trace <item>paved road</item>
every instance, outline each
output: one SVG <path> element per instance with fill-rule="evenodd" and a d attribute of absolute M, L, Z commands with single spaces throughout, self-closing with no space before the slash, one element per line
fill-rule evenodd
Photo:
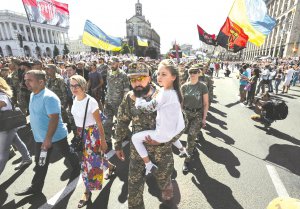
<path fill-rule="evenodd" d="M 192 171 L 185 176 L 181 171 L 184 160 L 178 157 L 178 151 L 174 149 L 175 170 L 173 176 L 173 183 L 175 190 L 175 196 L 171 202 L 163 205 L 159 200 L 159 193 L 153 178 L 148 179 L 144 197 L 146 208 L 199 209 L 208 209 L 212 208 L 219 209 L 264 209 L 271 200 L 279 196 L 288 196 L 300 199 L 300 168 L 299 164 L 300 154 L 300 129 L 299 125 L 300 105 L 300 87 L 292 87 L 289 94 L 277 96 L 286 101 L 289 107 L 289 114 L 287 120 L 274 122 L 269 130 L 265 130 L 262 125 L 249 119 L 253 111 L 238 103 L 238 81 L 233 74 L 232 78 L 215 78 L 215 90 L 216 98 L 210 110 L 207 128 L 202 132 L 205 140 L 197 145 L 198 151 L 192 163 Z M 70 172 L 67 168 L 68 164 L 57 155 L 53 156 L 52 163 L 49 168 L 45 186 L 42 194 L 37 196 L 17 197 L 12 193 L 26 187 L 30 184 L 33 173 L 33 165 L 23 171 L 15 172 L 13 164 L 20 161 L 18 152 L 8 163 L 0 179 L 0 208 L 10 209 L 21 208 L 53 208 L 60 209 L 65 208 L 72 209 L 77 208 L 77 204 L 84 189 L 80 178 L 68 183 L 68 176 Z M 104 189 L 100 192 L 94 192 L 92 197 L 93 205 L 86 208 L 105 209 L 127 208 L 127 182 L 128 162 L 119 162 L 112 151 L 110 160 L 117 165 L 117 177 L 105 183 Z M 128 157 L 128 145 L 124 146 Z M 186 134 L 181 139 L 185 144 Z"/>

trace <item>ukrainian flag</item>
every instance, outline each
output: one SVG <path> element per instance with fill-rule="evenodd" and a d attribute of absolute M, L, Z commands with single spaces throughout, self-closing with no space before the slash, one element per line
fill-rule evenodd
<path fill-rule="evenodd" d="M 143 46 L 148 47 L 148 40 L 146 39 L 142 39 L 141 37 L 137 36 L 137 42 L 139 46 Z"/>
<path fill-rule="evenodd" d="M 102 49 L 108 51 L 120 51 L 121 49 L 121 39 L 119 38 L 114 37 L 106 35 L 101 29 L 90 21 L 88 20 L 86 20 L 86 21 L 83 34 L 82 39 L 83 44 L 93 47 Z"/>
<path fill-rule="evenodd" d="M 260 47 L 264 42 L 266 37 L 276 25 L 276 20 L 270 17 L 267 13 L 267 8 L 265 2 L 262 0 L 235 0 L 235 1 L 229 14 L 229 19 L 236 24 L 241 27 L 248 36 L 250 42 Z"/>

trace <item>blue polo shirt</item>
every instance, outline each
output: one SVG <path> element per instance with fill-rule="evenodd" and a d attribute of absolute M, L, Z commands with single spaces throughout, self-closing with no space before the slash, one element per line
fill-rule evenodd
<path fill-rule="evenodd" d="M 61 140 L 68 136 L 67 129 L 65 125 L 62 120 L 61 113 L 61 103 L 59 99 L 55 93 L 46 88 L 37 94 L 31 93 L 29 106 L 30 116 L 30 122 L 35 141 L 38 142 L 43 142 L 46 136 L 50 119 L 48 116 L 50 114 L 59 114 L 59 120 L 57 128 L 54 135 L 53 134 L 52 142 L 56 142 Z"/>

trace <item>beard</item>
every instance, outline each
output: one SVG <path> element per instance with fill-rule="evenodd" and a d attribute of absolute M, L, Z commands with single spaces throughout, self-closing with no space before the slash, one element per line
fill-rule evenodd
<path fill-rule="evenodd" d="M 144 96 L 149 92 L 150 88 L 150 83 L 148 83 L 147 86 L 143 87 L 142 86 L 138 86 L 133 89 L 134 95 L 137 97 L 142 97 Z"/>

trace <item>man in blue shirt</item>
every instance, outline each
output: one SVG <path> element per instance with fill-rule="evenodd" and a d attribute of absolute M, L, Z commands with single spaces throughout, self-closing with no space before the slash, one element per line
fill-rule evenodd
<path fill-rule="evenodd" d="M 241 68 L 242 72 L 240 72 L 240 90 L 239 88 L 240 94 L 240 102 L 244 102 L 246 99 L 246 90 L 244 89 L 248 82 L 248 73 L 246 69 L 248 68 L 248 66 L 246 63 L 244 66 L 243 64 L 242 70 Z"/>
<path fill-rule="evenodd" d="M 70 152 L 69 146 L 67 140 L 67 130 L 65 125 L 63 124 L 61 114 L 61 104 L 57 95 L 45 87 L 46 81 L 46 76 L 45 72 L 38 70 L 32 70 L 25 73 L 25 82 L 28 90 L 32 91 L 30 98 L 29 110 L 30 112 L 30 122 L 35 142 L 35 173 L 30 187 L 27 188 L 23 191 L 15 193 L 18 196 L 41 193 L 43 187 L 49 164 L 49 161 L 53 148 L 57 149 L 64 157 L 68 159 L 73 169 L 71 176 L 73 178 L 79 175 L 80 170 L 78 157 L 74 154 Z M 44 166 L 38 165 L 41 150 L 46 150 L 47 154 Z"/>

